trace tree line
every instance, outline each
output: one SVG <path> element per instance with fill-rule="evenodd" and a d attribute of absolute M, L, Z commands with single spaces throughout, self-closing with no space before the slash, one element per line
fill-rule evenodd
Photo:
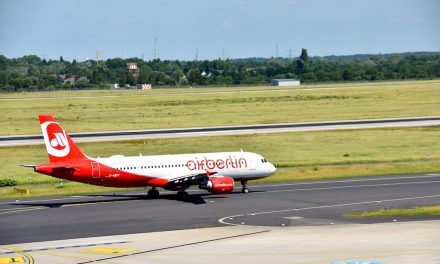
<path fill-rule="evenodd" d="M 121 87 L 143 84 L 151 84 L 155 86 L 203 86 L 268 85 L 272 79 L 294 78 L 304 83 L 354 81 L 400 80 L 405 79 L 431 79 L 440 77 L 440 52 L 426 52 L 395 54 L 315 57 L 309 57 L 306 49 L 302 49 L 301 55 L 296 58 L 268 58 L 224 59 L 194 61 L 162 60 L 158 59 L 147 61 L 137 58 L 116 58 L 99 61 L 90 60 L 79 62 L 75 60 L 67 61 L 62 57 L 58 60 L 45 60 L 35 55 L 31 55 L 10 59 L 0 54 L 0 91 L 28 91 L 70 89 L 105 89 L 110 88 L 112 84 L 117 84 Z M 137 63 L 137 71 L 128 71 L 126 63 Z"/>

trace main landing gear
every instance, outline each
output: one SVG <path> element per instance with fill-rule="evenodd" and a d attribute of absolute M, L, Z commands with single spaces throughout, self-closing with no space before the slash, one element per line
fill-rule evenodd
<path fill-rule="evenodd" d="M 190 196 L 185 190 L 181 190 L 177 192 L 176 195 L 177 200 L 182 201 L 189 201 L 190 197 Z M 154 187 L 148 191 L 147 194 L 147 198 L 150 199 L 155 199 L 159 198 L 159 191 L 155 188 L 157 187 Z"/>
<path fill-rule="evenodd" d="M 190 197 L 188 193 L 185 190 L 177 192 L 176 196 L 177 200 L 182 201 L 188 201 Z"/>
<path fill-rule="evenodd" d="M 159 191 L 154 187 L 148 191 L 147 196 L 148 198 L 153 199 L 157 199 L 159 196 Z"/>
<path fill-rule="evenodd" d="M 241 181 L 242 187 L 242 193 L 246 194 L 249 193 L 249 189 L 247 187 L 247 181 Z"/>

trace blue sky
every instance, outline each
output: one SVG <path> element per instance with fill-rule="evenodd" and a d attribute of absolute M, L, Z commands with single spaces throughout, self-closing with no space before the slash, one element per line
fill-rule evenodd
<path fill-rule="evenodd" d="M 223 0 L 219 1 L 195 0 L 129 0 L 41 0 L 37 1 L 15 0 L 0 0 L 0 53 L 10 58 L 33 54 L 50 59 L 58 59 L 60 55 L 69 60 L 75 59 L 95 58 L 96 50 L 103 51 L 103 59 L 117 57 L 143 57 L 147 60 L 154 58 L 154 38 L 157 37 L 157 55 L 162 59 L 193 60 L 198 49 L 198 59 L 215 59 L 223 56 L 231 58 L 258 57 L 270 57 L 276 55 L 276 43 L 278 43 L 278 56 L 289 57 L 290 49 L 295 56 L 299 55 L 301 48 L 307 48 L 311 56 L 344 55 L 366 53 L 385 53 L 419 51 L 440 51 L 440 1 L 432 0 L 274 0 L 267 1 L 249 0 Z"/>

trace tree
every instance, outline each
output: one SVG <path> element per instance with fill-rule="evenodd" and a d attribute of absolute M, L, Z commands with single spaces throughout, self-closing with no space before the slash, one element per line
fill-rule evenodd
<path fill-rule="evenodd" d="M 306 49 L 303 48 L 301 52 L 301 54 L 298 60 L 297 61 L 296 72 L 299 76 L 300 75 L 304 72 L 304 68 L 305 68 L 309 61 L 309 57 Z"/>
<path fill-rule="evenodd" d="M 176 82 L 180 82 L 184 76 L 183 70 L 179 68 L 177 68 L 173 71 L 172 76 L 176 81 Z"/>
<path fill-rule="evenodd" d="M 309 57 L 308 54 L 307 49 L 305 49 L 303 48 L 301 52 L 300 59 L 301 60 L 306 63 L 310 62 L 309 61 Z"/>
<path fill-rule="evenodd" d="M 9 61 L 5 56 L 1 55 L 0 56 L 0 70 L 5 70 L 7 69 L 9 65 Z"/>
<path fill-rule="evenodd" d="M 81 77 L 75 82 L 75 86 L 79 88 L 85 88 L 90 86 L 90 80 L 86 77 L 82 76 L 84 77 Z"/>
<path fill-rule="evenodd" d="M 126 84 L 134 85 L 138 83 L 150 83 L 156 86 L 173 85 L 224 85 L 267 84 L 272 78 L 298 78 L 305 82 L 376 80 L 393 79 L 440 78 L 440 52 L 399 54 L 391 55 L 365 55 L 316 57 L 310 58 L 306 49 L 302 49 L 301 54 L 296 62 L 285 58 L 272 59 L 258 58 L 234 59 L 223 60 L 185 61 L 158 60 L 144 61 L 134 58 L 126 59 L 116 58 L 102 61 L 99 66 L 95 63 L 79 62 L 73 60 L 71 64 L 60 56 L 60 60 L 42 60 L 38 56 L 32 55 L 9 59 L 0 54 L 0 91 L 63 89 L 69 89 L 71 85 L 63 85 L 63 78 L 76 77 L 77 81 L 76 87 L 82 88 L 113 83 L 119 83 L 122 87 Z M 135 76 L 127 71 L 126 62 L 137 62 L 139 71 Z"/>
<path fill-rule="evenodd" d="M 201 72 L 197 69 L 191 69 L 188 73 L 188 81 L 192 84 L 201 84 L 202 80 Z"/>
<path fill-rule="evenodd" d="M 126 78 L 127 84 L 129 84 L 131 86 L 135 86 L 137 85 L 137 81 L 134 75 L 130 73 L 128 73 Z"/>

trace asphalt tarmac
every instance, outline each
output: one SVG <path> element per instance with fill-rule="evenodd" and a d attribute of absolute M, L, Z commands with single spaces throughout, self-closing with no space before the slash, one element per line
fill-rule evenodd
<path fill-rule="evenodd" d="M 344 213 L 378 209 L 382 208 L 409 207 L 430 204 L 440 204 L 440 173 L 433 174 L 407 175 L 312 181 L 249 185 L 251 191 L 248 195 L 240 193 L 240 185 L 232 194 L 216 195 L 197 190 L 190 191 L 191 199 L 187 202 L 177 201 L 173 192 L 162 191 L 159 199 L 147 200 L 146 191 L 123 193 L 25 199 L 0 202 L 0 245 L 44 241 L 141 233 L 160 231 L 192 229 L 235 225 L 240 226 L 261 226 L 274 227 L 297 226 L 328 226 L 358 223 L 396 222 L 440 219 L 440 216 L 420 217 L 402 217 L 363 219 L 350 219 L 342 217 Z"/>

